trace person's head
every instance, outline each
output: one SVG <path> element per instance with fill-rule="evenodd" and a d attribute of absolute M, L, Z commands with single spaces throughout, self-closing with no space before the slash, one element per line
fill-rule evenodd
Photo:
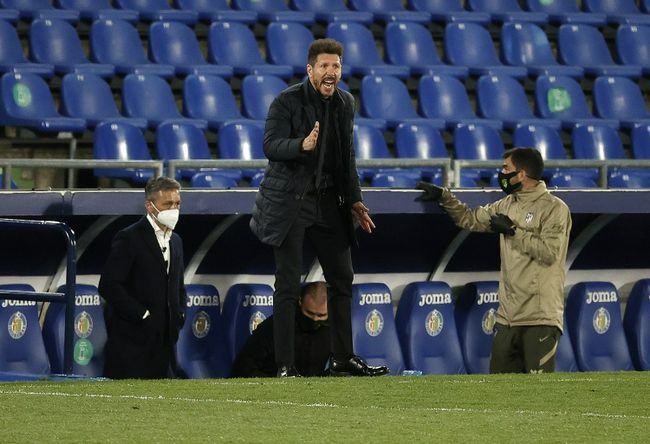
<path fill-rule="evenodd" d="M 331 97 L 334 93 L 338 84 L 341 79 L 341 71 L 343 50 L 343 46 L 336 40 L 327 38 L 314 40 L 310 45 L 308 51 L 308 57 L 307 72 L 309 80 L 314 88 L 324 97 Z"/>
<path fill-rule="evenodd" d="M 145 187 L 145 208 L 148 214 L 152 216 L 161 229 L 165 230 L 169 228 L 173 230 L 177 222 L 181 203 L 180 192 L 181 185 L 175 180 L 167 177 L 161 176 L 152 179 L 148 181 Z"/>
<path fill-rule="evenodd" d="M 302 314 L 314 321 L 319 322 L 326 321 L 328 317 L 327 300 L 328 298 L 326 282 L 319 281 L 307 284 L 303 287 L 299 303 Z"/>
<path fill-rule="evenodd" d="M 499 183 L 502 189 L 505 193 L 510 194 L 519 190 L 528 190 L 534 188 L 542 178 L 544 167 L 544 162 L 539 151 L 533 148 L 521 147 L 517 147 L 506 151 L 503 156 L 504 161 L 499 176 Z"/>

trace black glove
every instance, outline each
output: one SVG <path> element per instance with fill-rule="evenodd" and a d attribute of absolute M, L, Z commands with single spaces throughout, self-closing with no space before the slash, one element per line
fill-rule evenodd
<path fill-rule="evenodd" d="M 511 219 L 507 216 L 498 212 L 497 214 L 491 217 L 490 222 L 490 226 L 492 231 L 496 233 L 500 233 L 506 235 L 511 236 L 515 234 L 515 226 Z"/>
<path fill-rule="evenodd" d="M 419 189 L 424 191 L 421 195 L 416 198 L 415 201 L 438 201 L 442 195 L 443 189 L 442 188 L 430 183 L 422 181 L 419 181 L 414 188 Z"/>

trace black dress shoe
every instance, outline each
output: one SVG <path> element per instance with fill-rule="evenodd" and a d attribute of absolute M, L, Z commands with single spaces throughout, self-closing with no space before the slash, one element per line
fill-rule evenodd
<path fill-rule="evenodd" d="M 278 369 L 277 376 L 277 377 L 284 378 L 290 378 L 301 377 L 301 376 L 295 367 L 296 366 L 282 366 Z"/>
<path fill-rule="evenodd" d="M 385 366 L 369 366 L 364 360 L 358 356 L 354 356 L 346 361 L 339 361 L 332 358 L 330 362 L 330 376 L 381 376 L 389 373 L 389 369 Z"/>

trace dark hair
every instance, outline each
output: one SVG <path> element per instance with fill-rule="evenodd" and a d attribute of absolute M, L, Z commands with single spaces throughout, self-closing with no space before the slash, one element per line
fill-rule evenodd
<path fill-rule="evenodd" d="M 335 40 L 330 38 L 326 38 L 314 40 L 310 45 L 308 51 L 308 63 L 313 67 L 319 54 L 333 54 L 337 55 L 342 59 L 343 52 L 343 48 L 342 44 Z"/>
<path fill-rule="evenodd" d="M 522 147 L 516 147 L 506 151 L 503 155 L 503 159 L 511 158 L 513 164 L 517 170 L 522 170 L 526 171 L 527 175 L 533 179 L 541 180 L 542 178 L 544 167 L 544 162 L 540 152 L 534 148 Z"/>
<path fill-rule="evenodd" d="M 310 296 L 318 300 L 320 296 L 319 289 L 323 288 L 327 289 L 327 283 L 323 281 L 314 281 L 304 285 L 301 290 L 300 301 L 302 301 L 305 297 Z M 325 292 L 325 297 L 327 297 L 327 290 Z"/>
<path fill-rule="evenodd" d="M 180 190 L 181 186 L 179 182 L 171 178 L 164 176 L 154 178 L 150 179 L 145 186 L 145 199 L 148 201 L 153 201 L 157 196 L 158 192 L 163 191 L 173 191 Z"/>

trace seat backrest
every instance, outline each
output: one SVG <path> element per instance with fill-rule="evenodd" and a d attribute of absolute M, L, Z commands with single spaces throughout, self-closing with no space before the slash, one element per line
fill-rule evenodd
<path fill-rule="evenodd" d="M 467 118 L 471 119 L 476 117 L 466 89 L 463 83 L 458 79 L 454 77 L 446 75 L 426 75 L 421 77 L 418 86 L 418 99 L 419 109 L 423 116 L 428 118 L 457 119 Z"/>
<path fill-rule="evenodd" d="M 0 20 L 0 64 L 9 64 L 26 63 L 27 59 L 24 54 L 16 28 L 12 25 L 4 20 Z"/>
<path fill-rule="evenodd" d="M 218 76 L 202 75 L 195 75 L 193 74 L 186 77 L 183 83 L 183 109 L 185 114 L 190 117 L 212 121 L 224 122 L 228 120 L 241 119 L 242 115 L 237 104 L 233 91 L 229 83 L 224 79 Z"/>
<path fill-rule="evenodd" d="M 344 0 L 291 0 L 291 4 L 293 8 L 299 11 L 304 11 L 318 13 L 325 13 L 345 11 L 350 11 L 345 4 Z"/>
<path fill-rule="evenodd" d="M 477 85 L 478 107 L 480 114 L 485 117 L 502 120 L 509 120 L 514 121 L 529 118 L 535 118 L 529 105 L 526 93 L 522 84 L 512 77 L 504 75 L 496 76 L 485 75 L 478 79 Z"/>
<path fill-rule="evenodd" d="M 557 187 L 561 188 L 565 187 L 574 188 L 595 188 L 598 186 L 594 179 L 591 175 L 577 172 L 567 171 L 558 171 L 551 176 L 548 183 L 549 187 Z"/>
<path fill-rule="evenodd" d="M 461 374 L 466 372 L 454 316 L 454 306 L 450 286 L 443 282 L 429 282 L 411 282 L 404 289 L 400 298 L 395 319 L 397 331 L 404 357 L 406 368 L 420 370 L 425 374 Z"/>
<path fill-rule="evenodd" d="M 383 134 L 381 130 L 370 125 L 358 124 L 354 124 L 353 133 L 353 142 L 355 150 L 356 159 L 372 159 L 389 158 L 391 157 Z"/>
<path fill-rule="evenodd" d="M 307 56 L 309 46 L 314 39 L 314 35 L 308 28 L 301 24 L 288 22 L 283 23 L 277 22 L 272 22 L 267 26 L 266 36 L 267 58 L 270 63 L 292 66 L 295 74 L 302 75 L 306 74 Z"/>
<path fill-rule="evenodd" d="M 83 13 L 100 11 L 101 10 L 110 10 L 112 7 L 109 0 L 56 0 L 56 4 L 63 9 L 69 9 L 79 11 Z"/>
<path fill-rule="evenodd" d="M 282 79 L 276 76 L 266 75 L 247 75 L 242 81 L 241 90 L 242 110 L 244 114 L 250 118 L 255 119 L 262 120 L 266 119 L 270 105 L 280 92 L 287 88 L 287 83 Z"/>
<path fill-rule="evenodd" d="M 283 11 L 288 10 L 288 6 L 284 0 L 231 0 L 232 4 L 235 9 L 244 10 L 252 10 L 258 12 L 272 12 Z"/>
<path fill-rule="evenodd" d="M 68 66 L 81 63 L 90 63 L 84 52 L 78 35 L 75 29 L 69 22 L 59 19 L 36 19 L 31 23 L 29 32 L 30 52 L 30 57 L 37 62 Z"/>
<path fill-rule="evenodd" d="M 645 68 L 650 67 L 650 26 L 634 25 L 622 25 L 618 27 L 615 40 L 617 53 L 619 57 L 624 64 L 635 65 L 639 65 Z"/>
<path fill-rule="evenodd" d="M 517 12 L 521 12 L 522 10 L 516 0 L 467 0 L 470 10 L 483 12 L 494 13 Z"/>
<path fill-rule="evenodd" d="M 488 373 L 493 337 L 493 330 L 496 319 L 496 312 L 498 308 L 498 281 L 477 281 L 464 285 L 456 301 L 455 312 L 455 319 L 466 368 L 468 373 Z"/>
<path fill-rule="evenodd" d="M 552 65 L 557 63 L 552 53 L 550 43 L 546 34 L 538 25 L 531 23 L 514 23 L 511 22 L 503 24 L 501 31 L 501 53 L 507 64 L 518 66 L 527 66 Z"/>
<path fill-rule="evenodd" d="M 650 172 L 648 169 L 640 168 L 618 168 L 609 173 L 608 184 L 608 188 L 650 188 Z"/>
<path fill-rule="evenodd" d="M 414 123 L 400 123 L 395 130 L 395 150 L 398 158 L 412 158 L 423 159 L 446 158 L 448 157 L 446 146 L 439 129 L 436 128 L 431 125 Z"/>
<path fill-rule="evenodd" d="M 140 117 L 152 121 L 163 121 L 167 119 L 183 118 L 182 117 L 177 107 L 174 95 L 170 86 L 163 78 L 154 75 L 140 74 L 129 74 L 124 79 L 122 89 L 122 101 L 124 110 L 126 114 L 132 117 Z"/>
<path fill-rule="evenodd" d="M 601 13 L 617 15 L 624 14 L 641 14 L 641 12 L 638 8 L 633 0 L 584 0 L 583 7 L 587 12 L 601 12 Z"/>
<path fill-rule="evenodd" d="M 236 188 L 238 185 L 238 180 L 234 177 L 232 175 L 213 172 L 199 172 L 191 176 L 190 183 L 190 187 L 196 187 L 220 189 L 227 189 Z"/>
<path fill-rule="evenodd" d="M 362 80 L 360 89 L 363 112 L 367 117 L 392 121 L 415 118 L 419 117 L 416 112 L 405 84 L 398 78 L 391 76 L 377 76 L 367 75 Z"/>
<path fill-rule="evenodd" d="M 100 77 L 94 74 L 77 74 L 71 73 L 65 75 L 61 84 L 61 109 L 64 114 L 69 116 L 95 120 L 100 120 L 115 117 L 121 117 L 114 100 L 110 87 L 106 81 Z"/>
<path fill-rule="evenodd" d="M 563 64 L 587 67 L 599 65 L 610 65 L 614 64 L 612 57 L 604 37 L 596 27 L 590 25 L 578 24 L 566 24 L 559 27 L 557 40 L 560 60 Z"/>
<path fill-rule="evenodd" d="M 165 0 L 115 0 L 118 7 L 122 9 L 126 9 L 137 10 L 135 11 L 150 13 L 163 10 L 167 10 L 172 9 L 168 2 Z"/>
<path fill-rule="evenodd" d="M 635 159 L 650 159 L 650 123 L 643 124 L 637 125 L 633 128 L 631 132 L 632 146 L 632 151 Z"/>
<path fill-rule="evenodd" d="M 112 19 L 108 20 L 96 20 L 92 25 L 90 31 L 90 40 L 91 56 L 96 62 L 113 64 L 117 66 L 131 66 L 150 63 L 146 56 L 138 31 L 132 24 L 126 21 L 117 19 Z"/>
<path fill-rule="evenodd" d="M 208 42 L 209 60 L 214 63 L 236 67 L 246 67 L 256 65 L 261 65 L 265 63 L 261 55 L 252 30 L 242 23 L 234 22 L 214 22 L 209 29 Z"/>
<path fill-rule="evenodd" d="M 413 10 L 434 13 L 461 12 L 465 11 L 460 1 L 456 0 L 408 0 L 408 7 Z"/>
<path fill-rule="evenodd" d="M 232 360 L 236 356 L 246 340 L 259 324 L 272 314 L 273 310 L 273 288 L 265 284 L 235 284 L 229 288 L 223 306 L 222 314 L 226 331 L 226 337 L 229 349 L 229 354 Z"/>
<path fill-rule="evenodd" d="M 391 22 L 386 25 L 384 32 L 385 49 L 388 62 L 393 64 L 410 66 L 437 65 L 442 63 L 439 56 L 431 34 L 422 24 L 411 22 Z"/>
<path fill-rule="evenodd" d="M 554 118 L 558 119 L 569 118 L 593 118 L 582 88 L 577 81 L 570 77 L 564 76 L 539 76 L 536 82 L 535 89 L 535 96 L 536 108 L 540 116 L 547 118 Z"/>
<path fill-rule="evenodd" d="M 628 119 L 639 119 L 650 118 L 650 113 L 647 108 L 645 100 L 640 88 L 635 82 L 628 78 L 622 77 L 602 76 L 595 79 L 593 86 L 593 90 L 594 106 L 596 114 L 604 118 L 625 120 Z"/>
<path fill-rule="evenodd" d="M 564 313 L 563 320 L 563 333 L 560 337 L 555 358 L 555 372 L 574 372 L 578 371 L 578 368 L 574 353 L 569 330 L 567 327 L 566 318 L 566 313 Z"/>
<path fill-rule="evenodd" d="M 5 73 L 0 80 L 2 96 L 2 112 L 10 116 L 17 118 L 36 119 L 57 116 L 58 112 L 56 110 L 53 98 L 48 85 L 44 79 L 34 74 L 26 73 L 17 74 L 11 73 Z"/>
<path fill-rule="evenodd" d="M 93 156 L 95 159 L 118 160 L 151 160 L 146 141 L 142 132 L 138 128 L 126 123 L 119 123 L 105 122 L 100 124 L 95 128 L 93 148 Z"/>
<path fill-rule="evenodd" d="M 222 126 L 218 134 L 218 140 L 217 144 L 220 159 L 238 159 L 245 160 L 264 159 L 263 143 L 264 131 L 263 122 L 255 121 L 249 122 L 228 122 Z"/>
<path fill-rule="evenodd" d="M 329 24 L 327 28 L 327 37 L 332 38 L 342 43 L 345 50 L 344 59 L 346 64 L 353 67 L 360 66 L 367 66 L 383 64 L 373 37 L 371 31 L 364 25 L 357 23 L 338 23 L 334 22 Z"/>
<path fill-rule="evenodd" d="M 187 294 L 186 321 L 180 332 L 176 347 L 178 367 L 187 378 L 224 378 L 230 375 L 231 359 L 228 350 L 225 332 L 225 328 L 221 314 L 221 307 L 220 298 L 217 290 L 214 286 L 206 284 L 190 284 L 185 286 Z"/>
<path fill-rule="evenodd" d="M 73 374 L 94 377 L 103 375 L 104 359 L 104 348 L 107 338 L 107 334 L 102 303 L 96 285 L 77 284 L 75 288 L 74 333 Z M 43 335 L 45 346 L 51 365 L 51 372 L 56 373 L 64 373 L 64 367 L 65 303 L 50 303 L 46 313 L 43 325 Z M 57 292 L 64 292 L 66 288 L 62 286 L 57 289 Z"/>
<path fill-rule="evenodd" d="M 634 370 L 624 332 L 620 308 L 620 298 L 615 286 L 610 282 L 581 282 L 574 285 L 570 290 L 565 309 L 567 322 L 577 363 L 581 371 L 609 371 Z"/>
<path fill-rule="evenodd" d="M 168 160 L 172 159 L 185 160 L 210 159 L 212 158 L 208 144 L 205 135 L 201 129 L 190 123 L 182 122 L 164 122 L 157 127 L 156 132 L 156 150 L 159 159 Z"/>
<path fill-rule="evenodd" d="M 179 66 L 201 65 L 206 63 L 194 31 L 187 25 L 181 22 L 169 21 L 164 22 L 155 22 L 150 25 L 149 32 L 149 52 L 150 56 L 154 62 Z"/>
<path fill-rule="evenodd" d="M 505 150 L 504 144 L 499 133 L 495 128 L 479 124 L 462 124 L 455 128 L 453 137 L 454 143 L 455 158 L 467 160 L 496 160 L 501 159 Z"/>
<path fill-rule="evenodd" d="M 552 1 L 542 0 L 526 0 L 527 9 L 534 12 L 542 12 L 550 14 L 573 13 L 580 12 L 576 0 L 556 0 Z"/>
<path fill-rule="evenodd" d="M 472 67 L 481 67 L 501 65 L 494 45 L 491 37 L 487 29 L 477 24 L 471 23 L 457 23 L 451 22 L 446 25 L 444 33 L 444 45 L 446 57 L 452 64 L 456 65 Z"/>
<path fill-rule="evenodd" d="M 380 12 L 395 11 L 400 11 L 404 9 L 401 0 L 349 0 L 348 2 L 352 9 L 360 11 Z"/>
<path fill-rule="evenodd" d="M 626 307 L 623 321 L 624 329 L 632 360 L 636 369 L 642 371 L 650 370 L 650 324 L 648 321 L 650 314 L 650 279 L 642 279 L 635 283 L 629 295 Z"/>
<path fill-rule="evenodd" d="M 50 365 L 44 345 L 38 318 L 38 310 L 36 301 L 22 301 L 7 299 L 0 299 L 0 353 L 0 372 L 48 376 L 50 372 Z M 2 284 L 0 289 L 4 290 L 27 291 L 35 291 L 32 286 L 25 284 Z"/>
<path fill-rule="evenodd" d="M 399 375 L 404 369 L 404 362 L 396 330 L 391 294 L 389 289 L 384 283 L 365 283 L 353 285 L 352 294 L 352 326 L 353 346 L 355 353 L 362 357 L 371 365 L 385 365 L 389 367 L 391 375 Z"/>
<path fill-rule="evenodd" d="M 555 159 L 561 160 L 567 158 L 565 149 L 560 135 L 556 129 L 540 124 L 527 124 L 520 125 L 513 131 L 513 146 L 518 147 L 533 147 L 540 152 L 544 160 Z"/>
<path fill-rule="evenodd" d="M 371 179 L 371 187 L 391 188 L 414 189 L 417 182 L 421 180 L 421 172 L 416 170 L 401 170 L 400 169 L 375 173 Z"/>
<path fill-rule="evenodd" d="M 617 130 L 605 125 L 580 125 L 572 130 L 571 134 L 573 154 L 576 159 L 590 159 L 597 160 L 620 159 L 625 159 L 626 157 L 621 140 L 618 134 Z"/>

